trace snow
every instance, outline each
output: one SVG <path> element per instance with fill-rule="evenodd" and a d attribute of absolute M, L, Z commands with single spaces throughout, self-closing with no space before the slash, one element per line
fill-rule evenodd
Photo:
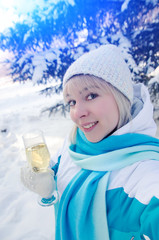
<path fill-rule="evenodd" d="M 49 118 L 47 113 L 41 115 L 41 110 L 53 104 L 56 100 L 61 99 L 61 96 L 44 97 L 43 95 L 39 95 L 39 91 L 43 86 L 36 86 L 32 87 L 32 83 L 22 84 L 17 83 L 11 84 L 8 80 L 7 82 L 3 81 L 3 85 L 0 85 L 0 110 L 1 114 L 0 123 L 0 148 L 1 156 L 0 181 L 1 179 L 0 190 L 1 194 L 0 201 L 0 223 L 0 233 L 1 239 L 10 240 L 54 240 L 54 210 L 53 206 L 44 208 L 38 205 L 37 200 L 37 195 L 24 188 L 20 181 L 20 168 L 26 163 L 25 152 L 22 139 L 23 134 L 31 129 L 41 129 L 44 133 L 45 137 L 51 156 L 55 154 L 62 144 L 64 138 L 71 128 L 72 124 L 68 116 L 65 118 L 60 115 L 52 116 Z"/>
<path fill-rule="evenodd" d="M 129 5 L 130 0 L 125 0 L 122 5 L 121 8 L 122 13 L 124 11 L 128 8 L 128 3 Z M 152 3 L 150 4 L 156 5 L 158 1 L 159 0 L 146 0 L 146 4 Z"/>
<path fill-rule="evenodd" d="M 125 0 L 123 4 L 122 5 L 121 10 L 122 12 L 128 8 L 128 3 L 129 5 L 130 0 Z"/>
<path fill-rule="evenodd" d="M 158 2 L 158 0 L 146 0 L 147 5 L 149 3 L 150 3 L 154 5 L 156 5 Z"/>
<path fill-rule="evenodd" d="M 56 59 L 60 66 L 61 63 L 59 57 L 60 52 L 58 49 L 54 50 L 50 49 L 52 50 L 44 51 L 40 51 L 36 53 L 32 53 L 32 56 L 29 52 L 29 54 L 26 54 L 18 60 L 18 64 L 21 66 L 25 61 L 23 60 L 28 59 L 32 59 L 32 64 L 30 63 L 26 63 L 23 68 L 21 73 L 23 74 L 24 73 L 28 71 L 30 72 L 33 71 L 32 80 L 33 84 L 35 84 L 41 82 L 43 77 L 43 73 L 47 71 L 50 64 L 49 62 L 53 63 L 52 62 Z"/>
<path fill-rule="evenodd" d="M 3 84 L 0 85 L 0 110 L 1 114 L 0 123 L 0 151 L 1 155 L 0 182 L 1 180 L 0 189 L 1 194 L 0 199 L 0 233 L 1 239 L 8 240 L 53 240 L 54 238 L 55 225 L 54 216 L 54 210 L 53 206 L 49 207 L 42 207 L 37 204 L 37 195 L 24 188 L 20 181 L 20 169 L 26 162 L 25 152 L 22 137 L 23 134 L 31 129 L 40 129 L 44 132 L 45 138 L 51 155 L 52 157 L 61 146 L 65 137 L 69 132 L 72 127 L 72 123 L 67 115 L 65 119 L 61 114 L 52 116 L 49 118 L 47 113 L 43 114 L 40 112 L 45 108 L 51 106 L 57 101 L 61 100 L 62 96 L 60 95 L 48 97 L 44 97 L 43 95 L 39 95 L 39 90 L 49 86 L 40 85 L 32 87 L 32 83 L 28 82 L 24 84 L 14 83 L 14 84 L 7 80 L 7 82 L 3 80 Z"/>
<path fill-rule="evenodd" d="M 152 77 L 150 81 L 149 80 L 149 84 L 151 84 L 155 82 L 159 83 L 159 66 L 147 76 Z"/>

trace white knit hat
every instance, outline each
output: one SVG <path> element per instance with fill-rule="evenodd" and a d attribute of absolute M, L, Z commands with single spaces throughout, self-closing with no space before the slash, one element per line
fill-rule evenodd
<path fill-rule="evenodd" d="M 129 99 L 132 104 L 133 100 L 133 88 L 131 76 L 129 69 L 120 51 L 117 46 L 110 44 L 106 44 L 108 45 L 103 45 L 98 48 L 87 53 L 83 55 L 74 62 L 72 64 L 68 69 L 65 74 L 63 81 L 63 85 L 65 86 L 66 82 L 72 77 L 76 75 L 82 74 L 87 75 L 85 74 L 93 75 L 97 77 L 101 78 L 111 84 L 119 90 Z"/>

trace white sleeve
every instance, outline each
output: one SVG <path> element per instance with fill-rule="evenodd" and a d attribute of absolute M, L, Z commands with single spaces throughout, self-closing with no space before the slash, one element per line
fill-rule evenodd
<path fill-rule="evenodd" d="M 59 150 L 55 153 L 57 154 L 55 154 L 51 157 L 50 164 L 50 168 L 52 169 L 56 163 L 57 165 L 59 161 L 59 158 L 62 154 L 64 150 L 66 143 L 67 141 L 68 143 L 68 136 L 67 136 L 64 141 L 62 147 L 58 149 Z"/>

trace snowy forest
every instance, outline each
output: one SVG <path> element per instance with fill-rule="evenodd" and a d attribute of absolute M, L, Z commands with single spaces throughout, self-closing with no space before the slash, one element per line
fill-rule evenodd
<path fill-rule="evenodd" d="M 9 51 L 10 55 L 5 61 L 9 69 L 9 73 L 13 81 L 25 82 L 31 80 L 35 84 L 45 84 L 49 82 L 53 84 L 45 89 L 41 92 L 47 95 L 61 93 L 63 75 L 68 67 L 74 60 L 85 52 L 95 48 L 102 44 L 112 43 L 120 47 L 132 73 L 133 81 L 138 82 L 143 82 L 149 89 L 156 111 L 158 110 L 159 88 L 159 69 L 158 65 L 159 61 L 159 4 L 157 0 L 143 0 L 139 1 L 135 0 L 58 0 L 54 1 L 48 0 L 44 0 L 33 10 L 28 13 L 11 27 L 0 33 L 0 49 L 3 51 Z M 55 106 L 61 108 L 62 104 L 58 104 Z M 64 112 L 64 108 L 60 109 Z M 158 118 L 158 114 L 154 116 Z"/>

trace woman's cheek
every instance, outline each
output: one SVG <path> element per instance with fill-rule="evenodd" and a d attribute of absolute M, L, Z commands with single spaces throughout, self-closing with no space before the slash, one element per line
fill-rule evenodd
<path fill-rule="evenodd" d="M 75 118 L 73 112 L 74 111 L 70 109 L 70 117 L 72 121 L 76 123 Z"/>

